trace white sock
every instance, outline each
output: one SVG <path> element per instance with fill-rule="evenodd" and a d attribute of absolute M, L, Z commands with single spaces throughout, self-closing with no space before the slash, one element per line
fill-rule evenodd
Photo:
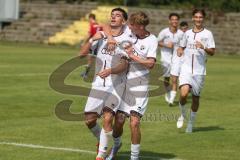
<path fill-rule="evenodd" d="M 190 121 L 193 122 L 195 121 L 196 116 L 197 112 L 195 112 L 191 111 L 190 116 Z"/>
<path fill-rule="evenodd" d="M 97 139 L 99 142 L 100 138 L 100 135 L 101 129 L 98 123 L 94 126 L 94 127 L 90 129 L 90 130 Z"/>
<path fill-rule="evenodd" d="M 119 146 L 121 143 L 121 137 L 116 137 L 118 138 L 113 137 L 114 145 L 115 146 Z"/>
<path fill-rule="evenodd" d="M 131 144 L 131 160 L 139 160 L 140 146 L 140 144 Z"/>
<path fill-rule="evenodd" d="M 182 105 L 179 101 L 179 106 L 181 113 L 181 117 L 182 115 L 185 119 L 186 117 L 186 112 L 185 105 Z"/>
<path fill-rule="evenodd" d="M 171 91 L 168 91 L 167 93 L 169 100 L 171 95 L 171 93 L 170 95 Z"/>
<path fill-rule="evenodd" d="M 170 103 L 173 103 L 176 96 L 176 94 L 177 92 L 173 90 L 171 91 L 170 92 L 170 100 L 169 98 Z"/>
<path fill-rule="evenodd" d="M 105 157 L 106 155 L 106 154 L 108 147 L 109 140 L 111 139 L 112 135 L 112 131 L 108 132 L 107 132 L 102 128 L 100 136 L 99 151 L 97 157 Z"/>

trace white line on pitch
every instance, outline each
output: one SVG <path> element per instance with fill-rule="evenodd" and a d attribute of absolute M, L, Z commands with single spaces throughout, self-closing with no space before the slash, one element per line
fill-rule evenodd
<path fill-rule="evenodd" d="M 91 154 L 96 154 L 96 152 L 84 150 L 69 148 L 54 147 L 46 146 L 39 145 L 29 144 L 18 143 L 12 142 L 0 142 L 0 145 L 8 145 L 21 147 L 30 148 L 40 149 L 55 150 L 65 151 L 72 152 L 86 153 Z"/>
<path fill-rule="evenodd" d="M 11 77 L 15 76 L 18 77 L 33 76 L 47 76 L 51 74 L 49 73 L 14 73 L 10 74 L 1 74 L 0 77 Z"/>
<path fill-rule="evenodd" d="M 92 151 L 78 149 L 70 148 L 54 147 L 46 146 L 31 144 L 27 144 L 11 142 L 0 142 L 0 145 L 7 145 L 21 147 L 37 149 L 41 149 L 54 150 L 70 152 L 84 153 L 91 154 L 96 154 L 96 152 Z M 147 159 L 164 160 L 180 160 L 182 159 L 177 159 L 173 158 L 173 159 L 162 158 L 154 156 L 139 156 L 142 158 Z M 129 157 L 129 155 L 125 154 L 118 154 L 120 155 L 118 156 Z"/>

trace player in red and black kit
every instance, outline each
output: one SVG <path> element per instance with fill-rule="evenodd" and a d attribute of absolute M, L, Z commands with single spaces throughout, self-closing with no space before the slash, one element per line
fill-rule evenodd
<path fill-rule="evenodd" d="M 91 37 L 93 37 L 94 34 L 95 36 L 95 33 L 103 29 L 102 28 L 98 23 L 97 23 L 95 14 L 91 14 L 93 13 L 89 14 L 89 28 L 88 37 L 86 39 L 85 43 L 88 42 Z M 84 78 L 86 78 L 88 73 L 89 73 L 92 63 L 96 55 L 96 52 L 93 51 L 92 50 L 88 56 L 88 63 L 86 67 L 85 72 L 84 70 L 81 74 L 81 76 Z"/>

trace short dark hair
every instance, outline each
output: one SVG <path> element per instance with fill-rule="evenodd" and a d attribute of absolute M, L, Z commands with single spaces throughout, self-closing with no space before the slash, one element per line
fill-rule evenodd
<path fill-rule="evenodd" d="M 180 24 L 180 27 L 187 26 L 188 26 L 188 23 L 186 21 L 182 21 Z"/>
<path fill-rule="evenodd" d="M 204 9 L 194 9 L 192 13 L 192 17 L 193 16 L 197 13 L 201 13 L 205 19 L 206 15 L 206 13 Z"/>
<path fill-rule="evenodd" d="M 91 13 L 90 13 L 88 17 L 91 18 L 93 18 L 95 21 L 96 18 L 95 14 Z"/>
<path fill-rule="evenodd" d="M 171 17 L 176 16 L 179 20 L 180 18 L 180 17 L 178 13 L 170 13 L 168 18 L 169 18 L 170 21 Z"/>
<path fill-rule="evenodd" d="M 128 16 L 127 12 L 123 9 L 119 7 L 117 8 L 112 9 L 111 13 L 115 11 L 118 11 L 122 13 L 124 19 L 127 20 L 128 20 Z"/>

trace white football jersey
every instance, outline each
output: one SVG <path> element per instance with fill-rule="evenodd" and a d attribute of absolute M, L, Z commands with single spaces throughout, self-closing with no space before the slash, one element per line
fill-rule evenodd
<path fill-rule="evenodd" d="M 180 45 L 181 47 L 185 47 L 183 59 L 183 63 L 181 68 L 181 72 L 188 73 L 190 73 L 194 75 L 206 75 L 206 64 L 207 58 L 205 50 L 198 48 L 196 48 L 196 41 L 198 41 L 203 44 L 206 48 L 215 48 L 215 44 L 212 32 L 204 28 L 203 30 L 199 32 L 195 32 L 191 29 L 186 32 L 185 33 L 182 40 L 181 39 Z"/>
<path fill-rule="evenodd" d="M 120 60 L 124 55 L 125 57 L 125 51 L 120 47 L 116 47 L 116 48 L 113 53 L 111 51 L 111 53 L 107 51 L 107 37 L 97 40 L 99 41 L 94 41 L 91 48 L 92 51 L 97 51 L 96 62 L 95 72 L 98 73 L 103 70 L 108 68 L 112 68 L 118 65 Z M 99 76 L 95 76 L 93 81 L 92 86 L 113 86 L 113 83 L 118 84 L 122 82 L 126 76 L 124 76 L 124 71 L 123 73 L 117 74 L 113 74 L 103 79 Z M 124 31 L 121 35 L 115 36 L 112 37 L 119 43 L 123 42 L 128 41 L 131 43 L 135 43 L 137 40 L 136 36 Z"/>
<path fill-rule="evenodd" d="M 124 32 L 129 33 L 127 34 L 132 34 L 132 32 L 128 26 L 129 25 L 125 25 L 124 28 Z"/>
<path fill-rule="evenodd" d="M 158 44 L 157 38 L 152 34 L 149 35 L 149 36 L 143 39 L 139 39 L 139 37 L 137 41 L 133 46 L 135 55 L 140 57 L 144 59 L 148 58 L 152 58 L 156 59 L 156 55 Z M 127 76 L 128 81 L 130 79 L 136 78 L 137 79 L 142 79 L 147 85 L 148 81 L 148 77 L 149 69 L 146 68 L 146 67 L 139 63 L 134 61 L 130 61 L 129 66 L 129 70 Z M 144 76 L 147 75 L 147 77 Z M 133 82 L 134 84 L 134 81 Z"/>
<path fill-rule="evenodd" d="M 176 33 L 172 33 L 169 28 L 166 28 L 164 29 L 159 33 L 158 37 L 158 41 L 163 41 L 164 44 L 169 44 L 167 43 L 172 42 L 174 43 L 174 47 L 173 49 L 165 47 L 161 47 L 161 61 L 163 62 L 167 62 L 169 65 L 172 61 L 172 57 L 177 55 L 176 54 L 177 48 L 178 48 L 180 44 L 180 40 L 181 40 L 184 33 L 179 29 L 178 29 Z"/>

